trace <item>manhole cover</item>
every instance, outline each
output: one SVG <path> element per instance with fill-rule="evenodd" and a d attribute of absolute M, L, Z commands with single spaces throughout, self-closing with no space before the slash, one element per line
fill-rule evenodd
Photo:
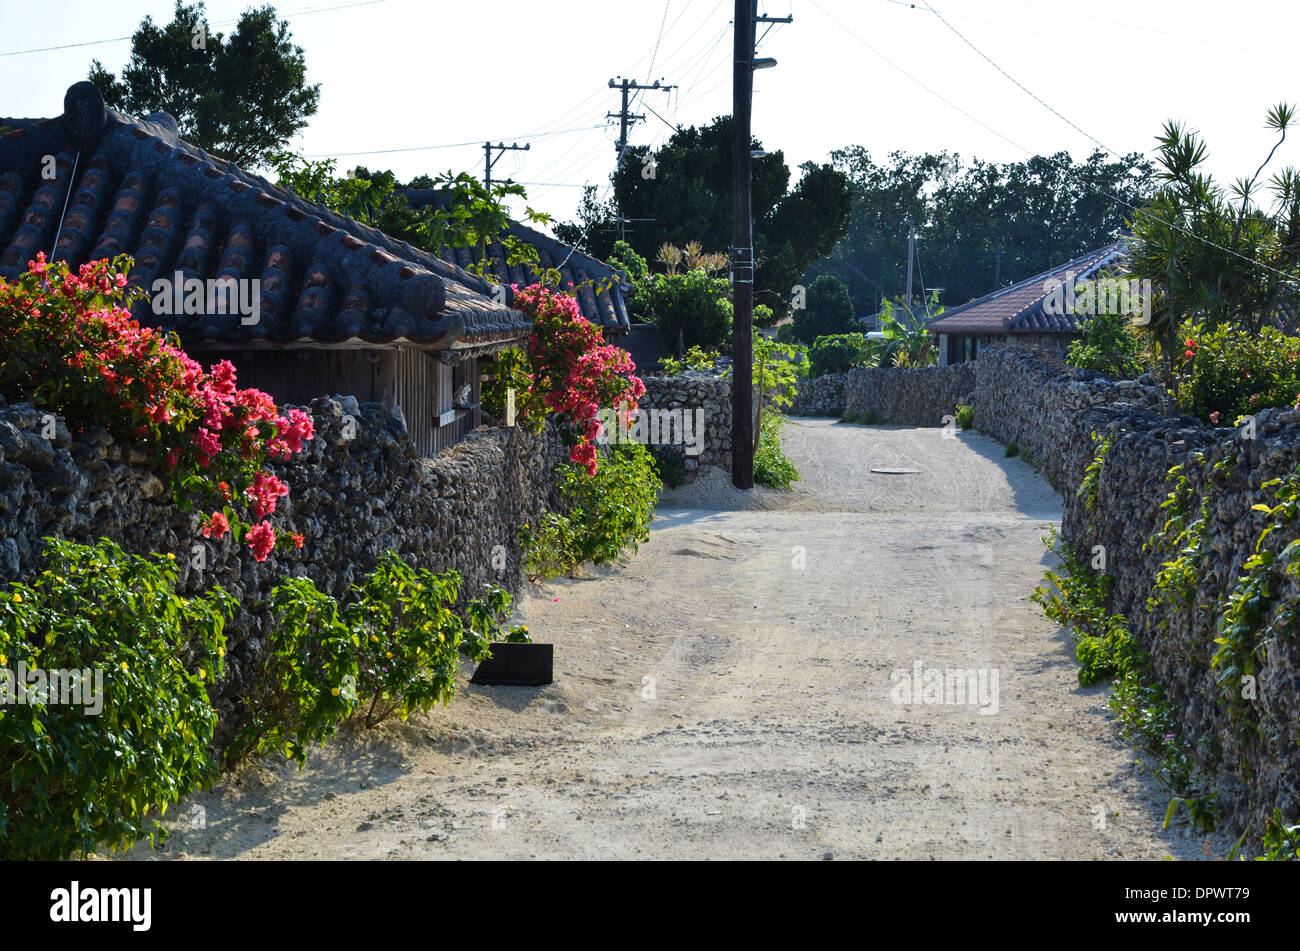
<path fill-rule="evenodd" d="M 872 468 L 869 472 L 883 474 L 915 474 L 921 470 L 910 468 L 899 468 L 881 467 L 879 468 Z"/>

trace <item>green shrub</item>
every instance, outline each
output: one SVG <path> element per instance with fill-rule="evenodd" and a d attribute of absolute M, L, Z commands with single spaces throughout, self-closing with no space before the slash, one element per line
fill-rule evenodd
<path fill-rule="evenodd" d="M 718 350 L 707 350 L 697 346 L 691 346 L 680 359 L 669 357 L 660 358 L 660 367 L 665 374 L 676 375 L 686 371 L 712 371 L 722 355 Z"/>
<path fill-rule="evenodd" d="M 565 464 L 560 473 L 559 490 L 570 523 L 574 526 L 573 554 L 578 563 L 591 562 L 599 565 L 612 561 L 625 551 L 635 552 L 648 537 L 655 506 L 662 484 L 656 473 L 652 457 L 646 447 L 637 443 L 621 443 L 606 447 L 602 464 L 594 477 L 577 467 Z"/>
<path fill-rule="evenodd" d="M 1127 314 L 1097 314 L 1082 324 L 1083 337 L 1069 344 L 1066 360 L 1070 366 L 1103 372 L 1114 377 L 1125 378 L 1137 377 L 1145 372 L 1148 359 L 1144 342 Z"/>
<path fill-rule="evenodd" d="M 796 341 L 793 322 L 787 322 L 778 326 L 775 338 L 776 342 L 781 343 L 792 343 Z"/>
<path fill-rule="evenodd" d="M 45 671 L 94 670 L 101 681 L 81 688 L 99 694 L 103 709 L 96 715 L 87 707 L 55 701 L 0 704 L 0 858 L 56 860 L 104 847 L 116 851 L 145 836 L 153 840 L 166 832 L 153 820 L 171 804 L 214 779 L 216 764 L 209 750 L 217 718 L 206 688 L 224 671 L 224 624 L 233 611 L 233 599 L 221 591 L 186 599 L 176 594 L 177 573 L 174 557 L 127 555 L 110 540 L 84 545 L 46 538 L 41 575 L 31 584 L 12 584 L 0 603 L 0 671 L 5 677 L 20 664 Z"/>
<path fill-rule="evenodd" d="M 614 560 L 626 551 L 635 552 L 648 537 L 655 504 L 662 487 L 651 452 L 640 443 L 620 443 L 603 447 L 601 463 L 595 475 L 576 465 L 564 463 L 559 470 L 559 491 L 563 513 L 547 512 L 536 529 L 525 527 L 520 536 L 525 552 L 525 573 L 535 581 L 570 572 L 582 563 L 603 564 Z"/>
<path fill-rule="evenodd" d="M 645 285 L 645 306 L 647 315 L 659 328 L 664 344 L 670 351 L 680 353 L 693 345 L 706 349 L 723 347 L 730 338 L 733 316 L 728 281 L 714 277 L 703 270 L 693 270 L 682 273 L 653 275 Z"/>
<path fill-rule="evenodd" d="M 1016 441 L 1010 441 L 1005 446 L 1004 455 L 1008 458 L 1014 458 L 1020 454 L 1020 449 Z"/>
<path fill-rule="evenodd" d="M 1291 406 L 1300 401 L 1300 337 L 1290 337 L 1271 327 L 1264 327 L 1256 335 L 1227 325 L 1199 336 L 1194 327 L 1184 333 L 1184 349 L 1177 375 L 1176 400 L 1179 411 L 1213 424 L 1231 425 L 1239 416 L 1254 414 L 1266 408 Z"/>
<path fill-rule="evenodd" d="M 520 527 L 518 535 L 524 554 L 524 573 L 529 580 L 536 581 L 571 573 L 579 563 L 574 555 L 575 541 L 577 531 L 567 516 L 557 512 L 549 511 L 543 513 L 537 527 L 527 524 Z"/>
<path fill-rule="evenodd" d="M 779 318 L 772 308 L 763 304 L 756 304 L 753 308 L 753 322 L 755 326 L 763 328 L 769 328 L 775 325 Z"/>
<path fill-rule="evenodd" d="M 875 359 L 875 351 L 869 339 L 863 333 L 847 333 L 818 337 L 809 349 L 810 370 L 809 375 L 815 378 L 831 373 L 842 373 L 858 366 L 872 366 Z"/>
<path fill-rule="evenodd" d="M 757 484 L 779 489 L 789 490 L 793 482 L 801 479 L 796 466 L 782 451 L 784 417 L 774 412 L 768 412 L 763 415 L 758 446 L 754 459 L 754 479 Z"/>
<path fill-rule="evenodd" d="M 457 612 L 462 578 L 454 570 L 439 574 L 423 568 L 412 568 L 393 552 L 386 552 L 377 566 L 352 588 L 344 608 L 307 578 L 291 579 L 273 589 L 270 600 L 273 617 L 266 666 L 243 701 L 247 724 L 224 752 L 229 764 L 248 756 L 281 752 L 301 766 L 309 744 L 325 742 L 348 717 L 358 715 L 365 726 L 373 726 L 396 714 L 405 719 L 417 709 L 425 712 L 452 699 L 458 652 L 478 661 L 489 655 L 492 641 L 526 639 L 525 628 L 503 629 L 498 622 L 512 603 L 509 594 L 496 587 L 469 601 Z"/>
<path fill-rule="evenodd" d="M 974 409 L 972 405 L 966 404 L 960 404 L 956 407 L 955 418 L 956 424 L 963 430 L 971 429 L 974 424 Z"/>

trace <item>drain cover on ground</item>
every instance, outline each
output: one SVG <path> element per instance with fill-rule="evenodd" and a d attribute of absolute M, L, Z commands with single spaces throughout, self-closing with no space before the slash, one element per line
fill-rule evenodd
<path fill-rule="evenodd" d="M 915 474 L 921 470 L 910 468 L 897 468 L 881 467 L 879 468 L 872 468 L 869 472 L 884 474 Z"/>

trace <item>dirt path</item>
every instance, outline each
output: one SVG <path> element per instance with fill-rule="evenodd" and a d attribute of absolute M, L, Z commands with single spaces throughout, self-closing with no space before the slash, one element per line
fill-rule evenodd
<path fill-rule="evenodd" d="M 479 688 L 462 681 L 452 706 L 433 715 L 343 739 L 312 755 L 304 773 L 288 768 L 250 772 L 176 809 L 182 819 L 206 809 L 206 829 L 185 829 L 158 857 L 269 858 L 1124 858 L 1203 857 L 1203 839 L 1158 828 L 1167 798 L 1137 766 L 1105 705 L 1104 689 L 1079 689 L 1070 644 L 1027 598 L 1042 572 L 1044 530 L 1060 517 L 1060 499 L 1021 461 L 1004 459 L 999 445 L 978 435 L 797 420 L 791 422 L 788 449 L 805 477 L 792 494 L 758 492 L 743 510 L 716 511 L 734 492 L 722 481 L 697 484 L 662 506 L 649 543 L 620 569 L 553 584 L 520 600 L 520 612 L 536 638 L 556 644 L 556 682 L 547 688 Z M 985 694 L 973 703 L 899 703 L 917 662 L 923 668 L 983 670 Z M 903 474 L 872 474 L 879 467 L 918 470 Z"/>

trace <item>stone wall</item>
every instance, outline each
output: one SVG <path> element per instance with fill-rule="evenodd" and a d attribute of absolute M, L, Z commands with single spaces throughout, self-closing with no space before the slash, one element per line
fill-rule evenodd
<path fill-rule="evenodd" d="M 787 411 L 789 415 L 804 416 L 829 416 L 838 418 L 844 416 L 846 373 L 830 373 L 816 378 L 806 377 L 799 380 L 795 399 Z"/>
<path fill-rule="evenodd" d="M 430 459 L 415 453 L 400 414 L 350 397 L 315 399 L 306 410 L 312 415 L 317 434 L 292 461 L 273 467 L 291 488 L 276 513 L 276 524 L 306 534 L 303 550 L 275 554 L 259 565 L 229 537 L 215 543 L 199 535 L 197 513 L 181 510 L 141 456 L 97 429 L 73 440 L 60 422 L 53 440 L 42 439 L 42 413 L 24 404 L 0 408 L 0 578 L 10 580 L 27 575 L 38 565 L 39 539 L 50 534 L 84 542 L 105 535 L 132 553 L 176 553 L 182 590 L 190 594 L 220 584 L 240 600 L 240 613 L 227 632 L 229 672 L 217 704 L 224 722 L 262 653 L 262 617 L 252 606 L 286 575 L 309 575 L 321 589 L 339 597 L 390 548 L 412 563 L 439 571 L 454 569 L 463 576 L 462 594 L 472 597 L 491 583 L 516 591 L 522 579 L 516 528 L 557 503 L 553 471 L 568 455 L 552 427 L 535 436 L 516 428 L 477 431 L 459 444 Z M 493 549 L 503 545 L 506 565 L 493 568 Z"/>
<path fill-rule="evenodd" d="M 1013 440 L 1042 463 L 1042 473 L 1065 499 L 1064 536 L 1088 553 L 1102 545 L 1112 583 L 1109 611 L 1125 615 L 1135 635 L 1152 658 L 1156 675 L 1178 716 L 1180 733 L 1192 744 L 1200 768 L 1212 779 L 1229 826 L 1238 834 L 1250 823 L 1255 840 L 1275 805 L 1293 823 L 1300 815 L 1300 639 L 1281 624 L 1266 643 L 1267 654 L 1256 669 L 1256 696 L 1249 705 L 1260 726 L 1254 739 L 1244 743 L 1229 718 L 1218 680 L 1221 671 L 1211 668 L 1218 611 L 1253 551 L 1266 517 L 1251 506 L 1274 501 L 1264 482 L 1291 474 L 1300 462 L 1300 410 L 1269 410 L 1255 416 L 1255 429 L 1212 428 L 1197 421 L 1162 414 L 1158 390 L 1135 381 L 1109 381 L 1091 374 L 1063 370 L 1058 359 L 1031 352 L 989 349 L 980 353 L 975 405 L 976 426 L 1003 441 Z M 1173 613 L 1148 608 L 1147 600 L 1166 554 L 1143 546 L 1170 513 L 1159 507 L 1167 496 L 1167 472 L 1182 463 L 1197 497 L 1208 501 L 1210 516 L 1193 611 Z M 1113 440 L 1100 475 L 1095 505 L 1090 510 L 1076 493 L 1100 438 L 1110 434 Z M 1300 597 L 1296 578 L 1287 578 L 1275 593 L 1278 600 Z M 1275 552 L 1300 535 L 1298 526 L 1269 538 Z M 1214 469 L 1224 458 L 1233 460 L 1229 468 Z"/>
<path fill-rule="evenodd" d="M 697 444 L 701 451 L 694 455 L 683 452 L 684 481 L 692 481 L 703 466 L 719 466 L 729 471 L 731 466 L 731 426 L 730 383 L 716 374 L 689 371 L 675 376 L 655 375 L 642 377 L 647 391 L 639 402 L 639 408 L 649 413 L 658 410 L 680 410 L 684 413 L 702 412 L 702 416 L 692 415 L 691 419 L 702 420 L 703 434 Z M 674 452 L 686 449 L 677 440 L 658 451 Z M 654 427 L 653 435 L 658 435 L 660 427 Z M 654 417 L 647 417 L 647 424 Z"/>
<path fill-rule="evenodd" d="M 798 396 L 789 412 L 793 415 L 841 416 L 881 423 L 915 426 L 943 426 L 943 416 L 953 414 L 957 405 L 970 402 L 975 387 L 976 371 L 973 362 L 945 367 L 903 368 L 856 368 L 850 371 L 800 380 Z"/>

